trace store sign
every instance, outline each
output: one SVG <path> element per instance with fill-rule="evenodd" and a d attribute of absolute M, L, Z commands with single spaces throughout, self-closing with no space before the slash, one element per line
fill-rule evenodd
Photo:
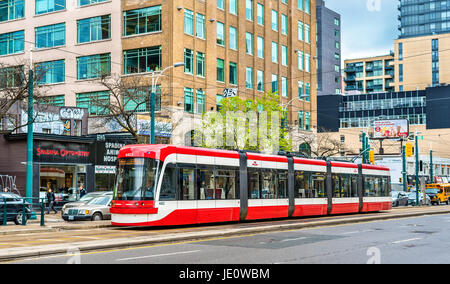
<path fill-rule="evenodd" d="M 129 144 L 134 144 L 136 140 L 128 138 L 116 138 L 118 137 L 112 138 L 107 136 L 103 136 L 99 141 L 98 139 L 94 146 L 96 159 L 95 164 L 98 165 L 110 166 L 114 166 L 118 155 L 121 148 Z"/>
<path fill-rule="evenodd" d="M 223 98 L 236 97 L 237 95 L 238 89 L 236 88 L 226 88 L 224 89 L 222 94 Z"/>
<path fill-rule="evenodd" d="M 69 142 L 45 141 L 36 141 L 35 139 L 33 153 L 33 157 L 34 161 L 44 163 L 78 163 L 85 164 L 92 163 L 92 157 L 91 153 L 90 144 L 74 143 Z"/>

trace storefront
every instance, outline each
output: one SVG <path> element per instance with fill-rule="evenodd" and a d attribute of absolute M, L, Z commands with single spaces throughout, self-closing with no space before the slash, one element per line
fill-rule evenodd
<path fill-rule="evenodd" d="M 36 174 L 39 170 L 39 182 L 36 176 L 33 185 L 33 193 L 39 190 L 39 196 L 44 197 L 49 188 L 54 192 L 57 202 L 65 202 L 79 199 L 80 188 L 85 188 L 87 192 L 94 191 L 94 161 L 93 157 L 92 146 L 95 141 L 91 138 L 73 137 L 59 137 L 46 137 L 47 139 L 43 137 L 34 140 L 33 153 L 34 170 Z"/>
<path fill-rule="evenodd" d="M 136 140 L 129 134 L 123 133 L 115 133 L 111 134 L 98 134 L 90 136 L 96 140 L 93 146 L 93 150 L 95 154 L 95 191 L 108 191 L 112 190 L 115 182 L 116 164 L 117 157 L 120 149 L 126 145 L 131 144 L 135 144 Z"/>

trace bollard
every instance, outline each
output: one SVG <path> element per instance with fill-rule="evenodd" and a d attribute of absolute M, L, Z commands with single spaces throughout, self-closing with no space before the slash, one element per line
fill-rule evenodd
<path fill-rule="evenodd" d="M 22 215 L 22 225 L 25 226 L 26 224 L 26 202 L 25 198 L 23 198 L 23 202 Z"/>
<path fill-rule="evenodd" d="M 4 203 L 3 206 L 4 207 L 3 210 L 3 224 L 1 225 L 6 226 L 7 224 L 7 209 L 6 198 L 3 198 Z"/>
<path fill-rule="evenodd" d="M 44 216 L 45 216 L 44 212 L 45 208 L 44 204 L 44 200 L 42 199 L 40 204 L 41 206 L 41 215 L 40 226 L 45 226 Z"/>

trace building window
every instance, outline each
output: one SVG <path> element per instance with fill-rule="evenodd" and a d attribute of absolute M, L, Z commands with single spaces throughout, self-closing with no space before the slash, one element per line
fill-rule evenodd
<path fill-rule="evenodd" d="M 304 112 L 302 111 L 298 111 L 298 125 L 299 129 L 303 130 L 305 129 L 304 118 Z"/>
<path fill-rule="evenodd" d="M 18 87 L 22 86 L 24 82 L 23 81 L 24 67 L 25 66 L 22 65 L 18 66 L 9 67 L 1 68 L 0 71 L 0 89 L 3 88 L 9 88 Z"/>
<path fill-rule="evenodd" d="M 311 13 L 310 0 L 304 0 L 304 11 L 309 14 Z"/>
<path fill-rule="evenodd" d="M 193 89 L 189 88 L 185 88 L 184 91 L 184 109 L 186 112 L 193 113 L 194 111 L 194 98 Z"/>
<path fill-rule="evenodd" d="M 197 13 L 196 16 L 196 36 L 201 39 L 205 39 L 205 16 L 201 14 Z"/>
<path fill-rule="evenodd" d="M 259 3 L 257 3 L 257 24 L 264 26 L 264 5 Z"/>
<path fill-rule="evenodd" d="M 223 0 L 217 0 L 217 8 L 223 10 L 224 10 L 225 6 L 225 1 Z"/>
<path fill-rule="evenodd" d="M 58 11 L 67 9 L 66 8 L 66 1 L 64 0 L 36 0 L 35 5 L 35 10 L 36 14 L 41 14 Z"/>
<path fill-rule="evenodd" d="M 19 53 L 24 51 L 24 31 L 17 31 L 15 32 L 0 34 L 0 55 L 3 55 Z"/>
<path fill-rule="evenodd" d="M 399 60 L 403 60 L 403 43 L 399 43 L 398 48 L 398 58 Z"/>
<path fill-rule="evenodd" d="M 246 35 L 246 53 L 249 55 L 253 55 L 253 34 L 247 32 Z"/>
<path fill-rule="evenodd" d="M 184 63 L 185 63 L 184 67 L 184 71 L 186 74 L 190 74 L 192 75 L 194 71 L 194 52 L 190 49 L 184 49 Z"/>
<path fill-rule="evenodd" d="M 336 26 L 340 26 L 340 20 L 338 18 L 334 18 L 334 23 Z"/>
<path fill-rule="evenodd" d="M 309 25 L 308 24 L 304 24 L 305 40 L 306 43 L 310 43 L 311 35 L 311 30 Z"/>
<path fill-rule="evenodd" d="M 43 102 L 41 102 L 48 105 L 64 107 L 65 105 L 65 95 L 58 95 L 54 96 L 47 96 L 43 98 Z"/>
<path fill-rule="evenodd" d="M 310 54 L 305 54 L 305 70 L 306 72 L 310 72 L 311 70 L 311 59 Z"/>
<path fill-rule="evenodd" d="M 281 95 L 284 97 L 288 97 L 288 85 L 287 78 L 285 77 L 281 77 L 281 91 L 282 91 Z"/>
<path fill-rule="evenodd" d="M 101 54 L 82 57 L 77 58 L 77 80 L 97 78 L 104 76 L 110 76 L 111 66 L 110 53 L 105 54 Z"/>
<path fill-rule="evenodd" d="M 126 90 L 123 95 L 123 105 L 125 112 L 130 113 L 149 112 L 151 107 L 150 104 L 151 87 L 147 86 L 138 87 Z M 155 111 L 161 111 L 161 90 L 159 85 L 157 85 L 155 93 Z"/>
<path fill-rule="evenodd" d="M 274 74 L 272 74 L 272 93 L 277 93 L 278 91 L 278 75 Z"/>
<path fill-rule="evenodd" d="M 300 70 L 304 70 L 304 55 L 303 51 L 297 51 L 298 61 L 298 69 Z"/>
<path fill-rule="evenodd" d="M 50 26 L 36 27 L 35 32 L 36 48 L 46 48 L 65 45 L 65 23 L 59 23 L 61 24 L 49 25 Z"/>
<path fill-rule="evenodd" d="M 149 72 L 160 70 L 161 66 L 161 49 L 160 45 L 155 47 L 151 47 L 139 49 L 128 50 L 124 51 L 124 74 L 133 74 Z"/>
<path fill-rule="evenodd" d="M 194 13 L 191 11 L 187 9 L 185 9 L 184 18 L 184 30 L 185 34 L 192 35 L 193 37 L 194 33 Z"/>
<path fill-rule="evenodd" d="M 230 36 L 229 37 L 229 43 L 230 49 L 237 50 L 237 29 L 234 27 L 230 26 L 229 29 Z"/>
<path fill-rule="evenodd" d="M 272 62 L 274 63 L 278 63 L 278 44 L 276 42 L 272 42 Z"/>
<path fill-rule="evenodd" d="M 310 101 L 311 90 L 310 83 L 305 83 L 305 91 L 303 99 L 308 102 Z"/>
<path fill-rule="evenodd" d="M 399 64 L 399 82 L 403 82 L 403 64 Z"/>
<path fill-rule="evenodd" d="M 219 59 L 218 57 L 217 62 L 217 81 L 221 82 L 225 82 L 225 76 L 224 61 L 223 59 Z"/>
<path fill-rule="evenodd" d="M 237 15 L 237 0 L 230 0 L 229 3 L 229 12 L 232 14 Z"/>
<path fill-rule="evenodd" d="M 50 84 L 61 83 L 65 81 L 65 60 L 59 60 L 55 61 L 43 62 L 35 64 L 35 70 L 39 77 L 39 84 Z"/>
<path fill-rule="evenodd" d="M 80 93 L 76 95 L 76 106 L 80 108 L 87 108 L 90 115 L 105 115 L 109 114 L 109 110 L 107 107 L 110 101 L 110 95 L 108 91 L 99 91 L 101 92 Z"/>
<path fill-rule="evenodd" d="M 282 45 L 281 53 L 282 57 L 282 65 L 287 66 L 288 66 L 288 50 L 287 46 Z"/>
<path fill-rule="evenodd" d="M 205 112 L 205 92 L 202 90 L 197 90 L 196 97 L 196 112 L 200 114 Z"/>
<path fill-rule="evenodd" d="M 24 0 L 2 0 L 4 1 L 0 1 L 0 22 L 24 18 L 24 14 L 25 8 Z"/>
<path fill-rule="evenodd" d="M 78 43 L 83 43 L 95 41 L 108 39 L 110 38 L 111 24 L 111 19 L 109 14 L 104 16 L 95 17 L 84 19 L 78 20 L 77 23 Z"/>
<path fill-rule="evenodd" d="M 257 39 L 257 57 L 262 58 L 264 58 L 264 38 L 258 36 Z"/>
<path fill-rule="evenodd" d="M 246 0 L 246 19 L 250 21 L 253 21 L 253 0 Z"/>
<path fill-rule="evenodd" d="M 223 23 L 219 22 L 217 22 L 217 40 L 216 40 L 218 45 L 223 46 L 225 45 L 225 25 Z"/>
<path fill-rule="evenodd" d="M 300 21 L 298 21 L 298 40 L 303 41 L 304 39 L 304 24 Z"/>
<path fill-rule="evenodd" d="M 108 1 L 109 0 L 78 0 L 78 4 L 79 6 L 83 6 L 97 3 Z"/>
<path fill-rule="evenodd" d="M 249 89 L 253 89 L 253 68 L 249 67 L 246 67 L 246 88 Z"/>
<path fill-rule="evenodd" d="M 230 62 L 229 79 L 229 83 L 233 85 L 237 85 L 237 64 L 233 62 Z"/>
<path fill-rule="evenodd" d="M 304 98 L 304 83 L 302 81 L 298 81 L 298 96 L 300 100 L 303 100 Z"/>
<path fill-rule="evenodd" d="M 281 33 L 285 35 L 287 35 L 288 29 L 288 19 L 286 15 L 282 14 L 281 17 Z"/>
<path fill-rule="evenodd" d="M 272 30 L 277 31 L 278 31 L 278 12 L 274 10 L 272 10 Z"/>
<path fill-rule="evenodd" d="M 264 71 L 258 70 L 257 71 L 257 91 L 264 92 Z"/>
<path fill-rule="evenodd" d="M 311 121 L 310 112 L 305 112 L 305 125 L 304 129 L 306 130 L 310 130 L 311 128 Z"/>
<path fill-rule="evenodd" d="M 196 75 L 201 77 L 205 77 L 205 54 L 201 52 L 197 52 L 196 56 L 197 58 L 197 68 Z"/>
<path fill-rule="evenodd" d="M 139 9 L 126 11 L 123 14 L 123 35 L 126 36 L 161 31 L 161 5 Z"/>

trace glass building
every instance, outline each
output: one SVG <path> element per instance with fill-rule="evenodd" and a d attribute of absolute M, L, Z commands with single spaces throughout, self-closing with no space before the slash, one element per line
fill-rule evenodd
<path fill-rule="evenodd" d="M 400 32 L 399 38 L 403 38 L 437 34 L 450 32 L 450 1 L 432 0 L 401 0 L 397 8 L 400 12 L 399 19 L 400 23 L 398 28 Z"/>
<path fill-rule="evenodd" d="M 408 92 L 374 93 L 370 94 L 351 95 L 343 96 L 339 108 L 339 112 L 340 128 L 363 128 L 372 126 L 374 120 L 385 120 L 408 119 L 410 125 L 426 125 L 426 91 L 410 91 Z"/>

